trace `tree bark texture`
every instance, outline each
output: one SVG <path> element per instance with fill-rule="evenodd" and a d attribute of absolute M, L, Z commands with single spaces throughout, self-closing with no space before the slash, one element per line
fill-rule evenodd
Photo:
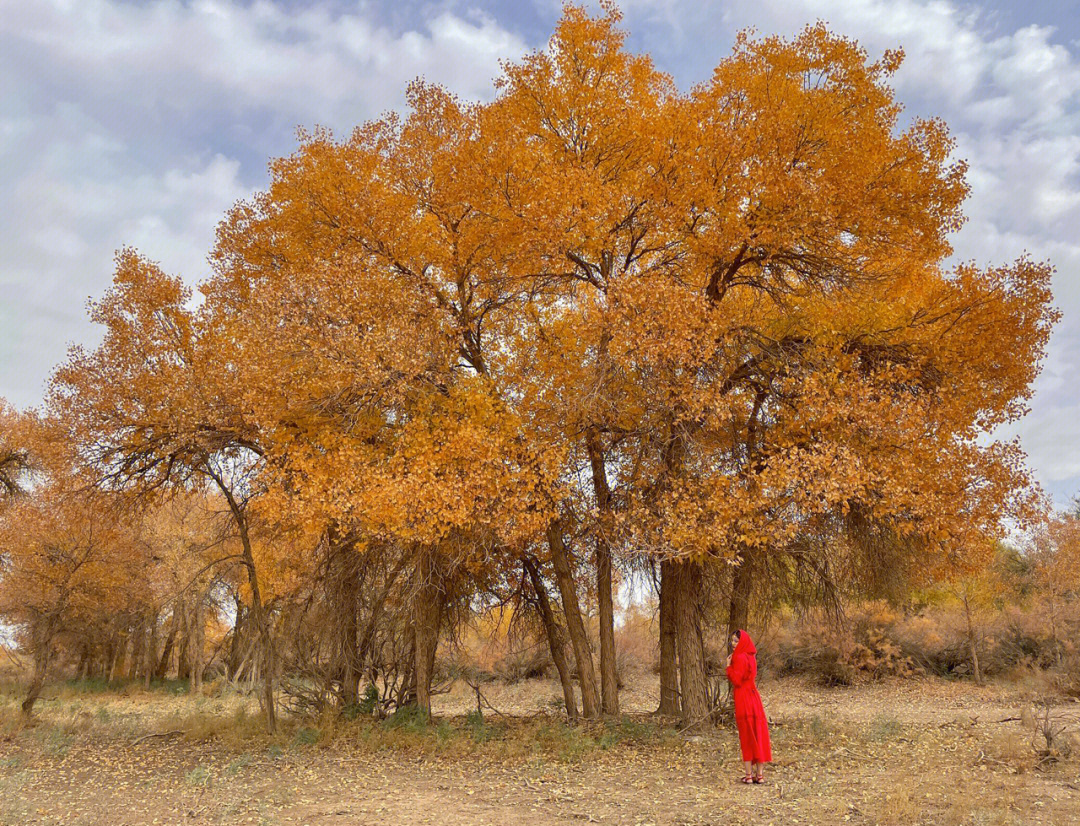
<path fill-rule="evenodd" d="M 676 589 L 675 612 L 681 695 L 681 710 L 684 726 L 695 727 L 704 725 L 709 715 L 703 639 L 701 623 L 701 607 L 702 567 L 700 562 L 688 561 L 674 562 Z"/>
<path fill-rule="evenodd" d="M 662 715 L 679 715 L 681 708 L 679 694 L 677 662 L 677 638 L 675 605 L 677 582 L 674 567 L 677 563 L 667 560 L 662 560 L 660 566 L 661 571 L 659 608 L 660 682 L 660 703 L 656 713 Z"/>
<path fill-rule="evenodd" d="M 617 666 L 614 633 L 614 621 L 612 583 L 613 578 L 611 540 L 614 527 L 611 493 L 606 471 L 604 452 L 599 434 L 593 429 L 588 429 L 586 441 L 599 517 L 596 534 L 596 563 L 599 618 L 601 686 L 603 714 L 617 715 L 619 711 Z"/>
<path fill-rule="evenodd" d="M 35 623 L 32 633 L 33 647 L 33 669 L 31 681 L 27 694 L 21 705 L 23 715 L 30 717 L 34 705 L 41 694 L 51 657 L 51 649 L 56 623 L 55 617 L 47 616 L 40 619 Z"/>
<path fill-rule="evenodd" d="M 523 564 L 533 586 L 553 661 L 558 672 L 564 696 L 564 703 L 569 719 L 576 721 L 578 714 L 575 691 L 566 654 L 564 637 L 550 604 L 549 594 L 540 574 L 538 565 L 534 559 L 525 559 Z"/>
<path fill-rule="evenodd" d="M 414 606 L 416 697 L 416 706 L 430 718 L 431 714 L 431 686 L 439 632 L 445 599 L 433 550 L 423 547 L 418 554 L 416 573 L 416 585 L 414 589 Z"/>
<path fill-rule="evenodd" d="M 737 630 L 746 628 L 748 622 L 750 601 L 752 596 L 753 576 L 753 557 L 749 551 L 743 550 L 737 556 L 738 564 L 732 568 L 732 587 L 728 621 L 728 644 L 729 648 L 731 635 Z"/>
<path fill-rule="evenodd" d="M 600 709 L 600 699 L 591 651 L 577 596 L 576 588 L 561 527 L 557 521 L 548 528 L 548 540 L 552 563 L 559 589 L 578 672 L 582 696 L 582 713 L 585 718 L 596 718 Z"/>

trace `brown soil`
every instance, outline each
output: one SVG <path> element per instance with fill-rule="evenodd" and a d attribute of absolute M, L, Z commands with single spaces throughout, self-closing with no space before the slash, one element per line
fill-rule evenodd
<path fill-rule="evenodd" d="M 572 731 L 553 720 L 540 731 L 552 733 L 541 747 L 532 741 L 538 722 L 506 722 L 500 739 L 477 745 L 461 720 L 435 734 L 364 736 L 373 727 L 341 728 L 318 744 L 305 746 L 303 732 L 294 729 L 286 738 L 230 737 L 227 703 L 209 698 L 98 695 L 45 702 L 38 725 L 25 730 L 9 726 L 0 737 L 0 824 L 109 824 L 403 824 L 608 824 L 684 826 L 712 824 L 1080 824 L 1080 758 L 1039 761 L 1024 709 L 1032 698 L 1020 689 L 923 680 L 840 689 L 823 689 L 787 680 L 761 686 L 772 723 L 776 761 L 764 787 L 743 787 L 734 731 L 723 729 L 690 738 L 673 732 L 646 742 L 619 733 L 640 731 L 640 721 Z M 559 689 L 552 683 L 483 688 L 485 698 L 504 714 L 535 714 Z M 133 743 L 143 733 L 163 730 L 185 714 L 221 715 L 223 732 L 202 742 L 187 733 Z M 463 688 L 442 696 L 436 712 L 446 717 L 475 707 L 475 694 Z M 649 684 L 644 680 L 624 695 L 624 705 L 639 712 L 651 705 Z M 1061 703 L 1051 711 L 1060 724 L 1080 729 L 1080 704 Z"/>

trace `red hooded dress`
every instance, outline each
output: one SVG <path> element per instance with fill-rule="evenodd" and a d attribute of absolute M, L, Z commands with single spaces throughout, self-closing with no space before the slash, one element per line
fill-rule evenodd
<path fill-rule="evenodd" d="M 726 673 L 733 687 L 734 708 L 743 762 L 770 763 L 772 759 L 767 720 L 755 680 L 757 672 L 756 647 L 747 633 L 741 629 L 739 640 L 734 650 Z"/>

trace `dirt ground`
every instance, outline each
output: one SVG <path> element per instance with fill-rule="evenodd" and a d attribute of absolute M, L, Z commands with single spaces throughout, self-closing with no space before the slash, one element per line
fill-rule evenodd
<path fill-rule="evenodd" d="M 648 677 L 623 694 L 626 719 L 577 729 L 541 714 L 558 687 L 540 682 L 484 688 L 484 698 L 502 714 L 488 709 L 483 725 L 459 717 L 475 706 L 475 695 L 465 686 L 439 698 L 436 726 L 394 730 L 366 722 L 336 727 L 294 724 L 274 739 L 258 734 L 239 708 L 243 698 L 173 696 L 159 692 L 55 697 L 43 703 L 37 725 L 22 729 L 13 723 L 14 696 L 3 698 L 6 728 L 0 728 L 0 824 L 126 825 L 145 824 L 402 824 L 609 824 L 683 826 L 718 824 L 1080 824 L 1080 754 L 1044 761 L 1033 746 L 1030 709 L 1035 695 L 1020 688 L 922 680 L 827 690 L 792 679 L 761 685 L 772 728 L 775 762 L 763 787 L 741 786 L 736 734 L 729 728 L 691 737 L 637 715 L 654 705 Z M 1060 701 L 1050 712 L 1057 724 L 1080 732 L 1080 703 Z"/>

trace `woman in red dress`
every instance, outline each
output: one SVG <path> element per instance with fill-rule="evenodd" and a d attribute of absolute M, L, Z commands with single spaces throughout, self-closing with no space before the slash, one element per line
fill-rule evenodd
<path fill-rule="evenodd" d="M 763 766 L 772 760 L 768 725 L 761 699 L 755 681 L 757 673 L 756 648 L 748 634 L 742 629 L 732 635 L 733 652 L 729 655 L 726 673 L 733 687 L 735 717 L 740 740 L 742 759 L 746 766 L 746 773 L 742 780 L 743 783 L 764 783 Z"/>

